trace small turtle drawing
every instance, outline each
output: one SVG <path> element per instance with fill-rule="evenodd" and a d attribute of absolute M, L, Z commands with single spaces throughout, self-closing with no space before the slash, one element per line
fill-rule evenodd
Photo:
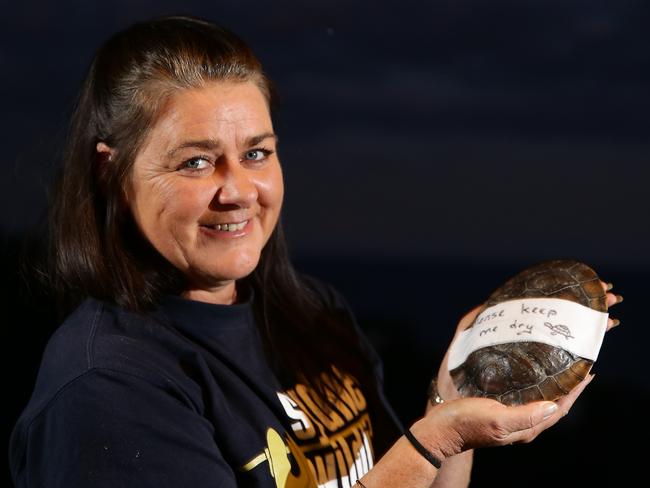
<path fill-rule="evenodd" d="M 561 348 L 537 342 L 526 341 L 494 345 L 478 349 L 470 354 L 464 363 L 450 371 L 454 384 L 463 397 L 486 397 L 495 399 L 507 405 L 523 404 L 538 400 L 555 400 L 566 394 L 587 376 L 594 362 L 575 355 Z M 607 312 L 606 294 L 595 271 L 585 264 L 571 260 L 555 260 L 536 265 L 519 273 L 491 294 L 485 304 L 485 308 L 510 300 L 529 298 L 557 298 L 573 301 L 601 312 Z M 570 330 L 565 326 L 554 326 L 554 332 L 570 338 Z"/>
<path fill-rule="evenodd" d="M 544 325 L 552 330 L 551 335 L 557 335 L 555 334 L 561 335 L 567 338 L 567 339 L 575 337 L 571 335 L 570 329 L 567 326 L 562 324 L 558 324 L 554 325 L 548 322 L 545 322 Z"/>

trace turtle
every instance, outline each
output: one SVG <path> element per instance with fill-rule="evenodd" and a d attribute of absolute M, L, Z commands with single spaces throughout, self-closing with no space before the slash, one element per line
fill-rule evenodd
<path fill-rule="evenodd" d="M 449 372 L 455 385 L 462 397 L 489 397 L 507 405 L 519 405 L 539 400 L 555 400 L 566 394 L 588 375 L 593 365 L 593 360 L 580 357 L 561 348 L 537 342 L 513 342 L 485 347 L 470 353 L 464 363 Z M 509 300 L 528 298 L 558 298 L 572 301 L 601 312 L 607 312 L 606 293 L 597 274 L 591 267 L 577 260 L 550 260 L 531 266 L 511 278 L 489 296 L 484 305 L 484 309 Z M 564 335 L 570 333 L 566 326 L 554 326 L 548 323 L 555 333 Z"/>

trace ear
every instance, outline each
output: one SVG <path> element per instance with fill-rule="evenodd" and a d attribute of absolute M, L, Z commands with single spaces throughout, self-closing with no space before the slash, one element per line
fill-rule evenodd
<path fill-rule="evenodd" d="M 115 159 L 116 151 L 104 142 L 98 142 L 96 145 L 96 168 L 95 170 L 101 190 L 105 197 L 108 190 L 106 186 L 107 182 L 106 180 L 109 169 L 109 163 Z M 120 197 L 121 206 L 126 206 L 126 196 L 124 191 Z"/>
<path fill-rule="evenodd" d="M 104 142 L 98 142 L 96 146 L 96 151 L 98 155 L 98 159 L 101 164 L 112 160 L 115 154 L 115 150 L 111 148 Z"/>

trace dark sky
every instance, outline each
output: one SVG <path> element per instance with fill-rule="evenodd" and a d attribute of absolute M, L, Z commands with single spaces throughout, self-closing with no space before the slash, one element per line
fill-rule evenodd
<path fill-rule="evenodd" d="M 33 227 L 44 207 L 46 188 L 60 148 L 67 115 L 93 52 L 108 35 L 132 22 L 161 14 L 186 13 L 205 17 L 229 27 L 250 42 L 275 81 L 280 97 L 276 124 L 287 185 L 285 221 L 294 253 L 305 256 L 355 256 L 507 261 L 573 256 L 597 263 L 650 268 L 647 187 L 650 144 L 647 137 L 650 102 L 650 4 L 641 0 L 594 1 L 558 0 L 483 1 L 479 0 L 349 2 L 345 1 L 159 1 L 50 2 L 29 0 L 6 5 L 0 17 L 0 94 L 2 98 L 2 165 L 0 220 L 2 233 L 18 234 Z"/>

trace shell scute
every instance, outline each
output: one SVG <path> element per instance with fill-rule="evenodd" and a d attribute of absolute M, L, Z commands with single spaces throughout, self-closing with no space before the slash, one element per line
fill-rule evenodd
<path fill-rule="evenodd" d="M 544 399 L 540 390 L 537 385 L 533 385 L 521 390 L 519 397 L 518 402 L 510 402 L 506 404 L 524 404 L 529 403 L 535 401 L 539 401 Z"/>
<path fill-rule="evenodd" d="M 539 384 L 539 388 L 542 394 L 544 400 L 554 400 L 560 397 L 566 393 L 566 392 L 561 389 L 556 381 L 555 382 L 554 376 L 548 376 Z"/>

